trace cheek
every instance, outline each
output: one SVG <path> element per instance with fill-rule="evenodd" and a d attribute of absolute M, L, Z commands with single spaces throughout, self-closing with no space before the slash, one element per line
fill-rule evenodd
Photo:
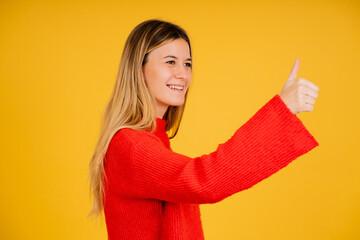
<path fill-rule="evenodd" d="M 151 93 L 156 95 L 162 93 L 160 92 L 164 91 L 164 86 L 166 86 L 166 79 L 167 81 L 166 72 L 156 71 L 152 70 L 154 71 L 149 71 L 147 72 L 145 81 L 146 81 L 148 89 L 152 92 Z"/>
<path fill-rule="evenodd" d="M 189 85 L 192 79 L 192 73 L 190 72 L 187 77 L 188 81 Z"/>
<path fill-rule="evenodd" d="M 144 75 L 145 81 L 147 82 L 147 86 L 151 89 L 156 89 L 160 87 L 166 86 L 166 83 L 170 81 L 173 76 L 172 70 L 165 67 L 161 67 L 157 66 L 158 67 L 151 67 L 145 68 Z"/>
<path fill-rule="evenodd" d="M 161 86 L 166 85 L 167 81 L 168 83 L 170 79 L 171 81 L 172 74 L 169 70 L 165 68 L 166 69 L 160 69 L 157 71 L 155 72 L 154 70 L 152 77 L 153 77 L 152 79 L 156 85 Z"/>
<path fill-rule="evenodd" d="M 157 78 L 155 72 L 149 69 L 145 69 L 144 74 L 144 79 L 147 86 L 147 87 L 151 89 L 154 85 L 155 81 L 153 81 Z"/>

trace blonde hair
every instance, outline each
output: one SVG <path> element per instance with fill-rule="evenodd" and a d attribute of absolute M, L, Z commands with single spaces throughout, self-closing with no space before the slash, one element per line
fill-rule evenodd
<path fill-rule="evenodd" d="M 138 25 L 132 30 L 125 43 L 120 63 L 116 82 L 111 95 L 102 114 L 102 125 L 97 143 L 89 164 L 90 194 L 94 194 L 93 207 L 88 216 L 96 215 L 97 218 L 104 208 L 105 193 L 104 188 L 107 180 L 104 166 L 106 153 L 110 142 L 115 133 L 123 128 L 130 128 L 136 130 L 144 130 L 149 129 L 152 133 L 156 127 L 156 119 L 155 98 L 150 93 L 145 83 L 142 71 L 142 66 L 146 63 L 149 52 L 175 39 L 182 38 L 188 42 L 191 56 L 191 48 L 190 41 L 185 31 L 177 25 L 164 21 L 156 19 L 152 19 L 143 22 Z M 185 100 L 183 105 L 179 106 L 169 106 L 163 117 L 166 121 L 165 131 L 173 131 L 169 137 L 172 138 L 177 134 L 185 107 L 188 91 L 185 93 Z"/>

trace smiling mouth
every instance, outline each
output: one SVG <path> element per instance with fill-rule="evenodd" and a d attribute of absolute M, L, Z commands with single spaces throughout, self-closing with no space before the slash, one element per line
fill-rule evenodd
<path fill-rule="evenodd" d="M 177 91 L 183 91 L 184 90 L 184 86 L 170 85 L 166 85 L 171 89 Z"/>

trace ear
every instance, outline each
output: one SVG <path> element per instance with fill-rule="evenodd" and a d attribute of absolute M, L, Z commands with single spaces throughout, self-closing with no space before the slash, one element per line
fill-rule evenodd
<path fill-rule="evenodd" d="M 143 77 L 145 76 L 144 72 L 145 70 L 145 65 L 142 65 L 141 68 L 141 73 Z"/>
<path fill-rule="evenodd" d="M 144 74 L 145 69 L 145 65 L 144 64 L 141 68 L 141 76 L 143 80 L 145 83 L 146 85 L 145 72 Z"/>

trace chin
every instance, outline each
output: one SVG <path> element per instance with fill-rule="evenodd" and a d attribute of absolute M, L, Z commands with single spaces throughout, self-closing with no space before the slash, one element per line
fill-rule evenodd
<path fill-rule="evenodd" d="M 170 106 L 180 106 L 184 104 L 184 101 L 180 101 L 182 102 L 173 102 L 168 105 Z"/>
<path fill-rule="evenodd" d="M 168 106 L 178 107 L 182 105 L 183 105 L 183 103 L 181 104 L 172 104 Z"/>
<path fill-rule="evenodd" d="M 166 100 L 167 105 L 172 106 L 180 106 L 184 104 L 184 100 L 185 100 L 184 98 L 180 98 L 176 99 L 172 98 L 173 99 L 169 99 L 167 102 Z"/>

